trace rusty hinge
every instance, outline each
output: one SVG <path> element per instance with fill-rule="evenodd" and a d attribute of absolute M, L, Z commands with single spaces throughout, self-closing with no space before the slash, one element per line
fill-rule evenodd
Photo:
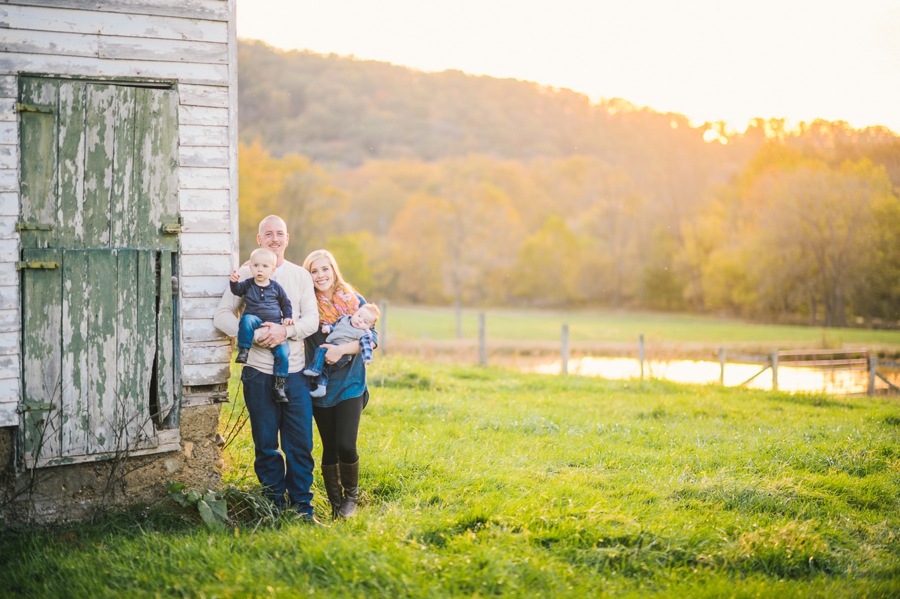
<path fill-rule="evenodd" d="M 178 223 L 169 223 L 161 225 L 161 230 L 162 234 L 167 235 L 175 235 L 181 232 L 182 226 Z"/>
<path fill-rule="evenodd" d="M 31 105 L 20 103 L 16 103 L 15 108 L 16 112 L 24 112 L 43 113 L 47 113 L 52 114 L 56 112 L 56 107 L 51 105 Z"/>
<path fill-rule="evenodd" d="M 50 224 L 30 223 L 20 223 L 15 224 L 15 231 L 52 231 L 54 227 Z"/>
<path fill-rule="evenodd" d="M 16 264 L 16 270 L 29 269 L 46 269 L 46 270 L 59 268 L 59 263 L 50 261 L 18 261 Z"/>
<path fill-rule="evenodd" d="M 56 409 L 57 405 L 53 403 L 39 402 L 24 402 L 16 408 L 19 413 L 31 411 L 50 411 Z"/>

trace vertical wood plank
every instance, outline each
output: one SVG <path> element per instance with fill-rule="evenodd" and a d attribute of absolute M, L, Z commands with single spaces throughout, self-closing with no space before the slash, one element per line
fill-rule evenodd
<path fill-rule="evenodd" d="M 152 323 L 155 287 L 155 269 L 150 250 L 123 250 L 119 251 L 118 289 L 117 298 L 119 319 L 118 334 L 120 341 L 117 368 L 118 397 L 121 404 L 128 407 L 130 418 L 127 428 L 127 438 L 129 442 L 139 439 L 144 440 L 153 436 L 154 431 L 150 415 L 150 381 L 153 358 L 156 348 L 153 329 L 147 326 Z"/>
<path fill-rule="evenodd" d="M 113 179 L 114 153 L 118 115 L 116 86 L 91 84 L 86 87 L 86 125 L 85 140 L 86 148 L 84 174 L 83 242 L 85 247 L 110 247 L 110 203 Z"/>
<path fill-rule="evenodd" d="M 124 247 L 135 245 L 134 241 L 137 224 L 137 195 L 134 188 L 135 130 L 136 125 L 135 110 L 135 88 L 116 86 L 116 110 L 118 119 L 115 131 L 112 184 L 110 208 L 111 230 L 111 247 Z"/>
<path fill-rule="evenodd" d="M 138 263 L 136 291 L 136 297 L 132 299 L 137 307 L 137 320 L 134 334 L 137 342 L 134 347 L 136 359 L 135 371 L 140 373 L 140 402 L 147 407 L 147 412 L 154 420 L 159 407 L 151 405 L 151 387 L 155 390 L 156 384 L 152 379 L 154 365 L 158 351 L 156 326 L 157 254 L 155 250 L 139 250 L 138 255 Z"/>
<path fill-rule="evenodd" d="M 167 250 L 163 250 L 158 253 L 159 259 L 159 289 L 157 317 L 157 361 L 158 365 L 157 380 L 159 415 L 159 422 L 162 423 L 171 413 L 175 403 L 174 382 L 174 309 L 171 283 L 172 273 L 172 253 Z"/>
<path fill-rule="evenodd" d="M 770 363 L 772 370 L 772 391 L 778 391 L 778 366 L 779 358 L 778 353 L 779 352 L 775 351 L 770 354 Z"/>
<path fill-rule="evenodd" d="M 868 356 L 868 377 L 867 396 L 875 396 L 875 381 L 877 370 L 877 356 Z"/>
<path fill-rule="evenodd" d="M 61 369 L 62 270 L 28 270 L 23 272 L 23 392 L 24 409 L 22 420 L 23 446 L 26 463 L 32 464 L 39 459 L 60 456 L 61 427 L 61 411 L 60 407 L 63 384 Z M 56 250 L 43 250 L 27 249 L 22 252 L 24 260 L 61 262 L 61 253 Z M 27 409 L 30 404 L 56 404 L 53 410 Z"/>
<path fill-rule="evenodd" d="M 644 339 L 644 334 L 639 334 L 639 341 L 638 356 L 640 367 L 640 377 L 642 381 L 644 378 L 645 346 Z"/>
<path fill-rule="evenodd" d="M 139 406 L 145 394 L 143 387 L 144 374 L 139 367 L 138 355 L 144 340 L 138 336 L 137 317 L 138 307 L 132 293 L 139 292 L 138 263 L 138 252 L 134 250 L 119 249 L 117 259 L 117 284 L 115 289 L 116 303 L 116 331 L 118 351 L 116 357 L 116 369 L 115 380 L 117 402 L 127 406 Z M 115 421 L 114 406 L 103 406 L 104 418 L 109 421 Z M 129 430 L 128 435 L 133 434 L 133 430 Z"/>
<path fill-rule="evenodd" d="M 487 366 L 486 319 L 485 313 L 483 311 L 478 313 L 478 328 L 479 350 L 479 366 Z"/>
<path fill-rule="evenodd" d="M 86 269 L 90 280 L 90 294 L 86 295 L 86 340 L 84 351 L 88 377 L 87 395 L 82 399 L 84 408 L 89 416 L 86 423 L 84 452 L 89 454 L 124 449 L 127 438 L 126 434 L 128 422 L 132 416 L 127 406 L 117 398 L 116 376 L 117 350 L 126 339 L 117 339 L 117 294 L 114 289 L 117 282 L 117 250 L 89 250 L 82 252 L 86 257 Z"/>
<path fill-rule="evenodd" d="M 718 358 L 720 366 L 719 384 L 723 386 L 725 385 L 725 375 L 726 355 L 726 351 L 724 347 L 720 347 L 718 350 Z"/>
<path fill-rule="evenodd" d="M 88 314 L 93 287 L 93 278 L 88 268 L 87 252 L 62 250 L 62 274 L 64 284 L 62 302 L 62 344 L 63 348 L 62 369 L 63 390 L 62 397 L 62 426 L 61 455 L 66 456 L 83 454 L 87 447 L 87 430 L 90 425 L 88 398 L 90 387 L 90 366 L 88 362 L 88 355 L 91 331 Z"/>
<path fill-rule="evenodd" d="M 163 223 L 177 220 L 178 210 L 177 198 L 178 180 L 177 166 L 178 128 L 177 95 L 172 90 L 137 89 L 135 104 L 135 187 L 138 194 L 137 216 L 141 229 L 137 236 L 141 247 L 160 247 L 172 242 L 162 236 L 160 228 Z"/>
<path fill-rule="evenodd" d="M 57 162 L 58 157 L 57 112 L 52 113 L 26 112 L 20 114 L 20 150 L 21 169 L 20 201 L 21 217 L 24 222 L 50 224 L 56 223 L 58 201 Z M 20 98 L 22 103 L 56 107 L 58 103 L 58 84 L 56 80 L 20 77 Z M 47 247 L 54 244 L 56 230 L 50 232 L 36 231 L 22 231 L 21 242 L 23 248 Z"/>
<path fill-rule="evenodd" d="M 84 247 L 85 126 L 86 109 L 85 102 L 86 84 L 79 81 L 59 81 L 59 138 L 58 183 L 59 208 L 58 225 L 59 232 L 57 236 L 58 247 L 69 248 L 80 248 Z"/>

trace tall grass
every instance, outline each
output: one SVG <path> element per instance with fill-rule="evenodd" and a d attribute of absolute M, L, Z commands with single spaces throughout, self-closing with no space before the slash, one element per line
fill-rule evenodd
<path fill-rule="evenodd" d="M 360 436 L 362 498 L 359 517 L 320 528 L 286 521 L 254 529 L 247 524 L 211 535 L 166 505 L 108 518 L 97 530 L 81 526 L 39 531 L 6 531 L 0 542 L 0 588 L 17 596 L 363 597 L 540 596 L 681 597 L 897 597 L 900 587 L 900 406 L 885 400 L 850 399 L 644 382 L 524 375 L 504 370 L 439 366 L 391 358 L 371 369 L 372 400 L 364 412 Z M 252 485 L 252 449 L 247 428 L 230 444 L 228 482 Z M 316 507 L 322 518 L 328 512 L 317 474 Z"/>

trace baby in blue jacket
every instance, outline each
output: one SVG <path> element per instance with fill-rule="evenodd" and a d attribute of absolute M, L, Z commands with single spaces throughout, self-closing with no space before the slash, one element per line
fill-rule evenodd
<path fill-rule="evenodd" d="M 286 326 L 295 324 L 292 318 L 292 305 L 283 287 L 271 278 L 276 268 L 277 257 L 270 249 L 258 248 L 251 253 L 249 265 L 253 277 L 241 281 L 238 272 L 234 271 L 230 278 L 230 287 L 233 294 L 244 298 L 244 309 L 240 319 L 238 335 L 238 352 L 235 363 L 246 363 L 256 329 L 264 322 L 282 324 Z M 275 383 L 273 397 L 280 404 L 289 402 L 284 389 L 288 374 L 290 349 L 287 340 L 280 345 L 270 348 L 274 358 L 274 367 Z"/>

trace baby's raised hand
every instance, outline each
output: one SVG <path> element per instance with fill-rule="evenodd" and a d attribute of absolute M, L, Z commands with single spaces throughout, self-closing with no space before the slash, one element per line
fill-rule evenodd
<path fill-rule="evenodd" d="M 332 332 L 332 326 L 328 324 L 323 324 L 322 327 L 322 332 L 327 334 Z"/>
<path fill-rule="evenodd" d="M 240 277 L 237 271 L 235 271 L 237 270 L 233 271 L 230 277 L 230 281 L 233 282 L 239 282 L 240 278 Z"/>
<path fill-rule="evenodd" d="M 291 318 L 284 318 L 283 321 L 283 325 L 285 326 L 294 325 L 294 320 Z"/>

